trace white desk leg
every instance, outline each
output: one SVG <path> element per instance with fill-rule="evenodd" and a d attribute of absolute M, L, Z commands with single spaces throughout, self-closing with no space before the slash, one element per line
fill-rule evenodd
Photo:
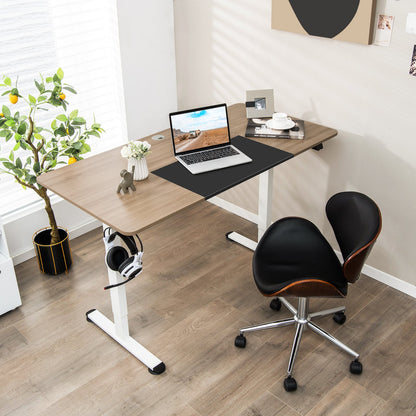
<path fill-rule="evenodd" d="M 259 187 L 258 210 L 258 241 L 260 240 L 264 233 L 271 223 L 272 211 L 273 182 L 273 170 L 269 169 L 268 171 L 261 174 L 259 178 Z"/>
<path fill-rule="evenodd" d="M 258 242 L 271 222 L 272 203 L 273 187 L 273 169 L 269 169 L 268 171 L 264 172 L 259 175 L 259 186 L 258 209 Z M 254 251 L 257 245 L 257 242 L 247 238 L 236 232 L 231 232 L 227 234 L 227 238 L 244 246 Z"/>
<path fill-rule="evenodd" d="M 128 317 L 128 311 L 125 285 L 110 289 L 111 300 L 114 322 L 109 319 L 100 312 L 95 309 L 90 310 L 86 313 L 87 321 L 95 323 L 99 327 L 133 355 L 147 366 L 150 373 L 155 374 L 160 374 L 164 372 L 165 368 L 165 364 L 139 343 L 129 336 Z M 109 284 L 115 284 L 124 280 L 119 273 L 108 268 Z"/>

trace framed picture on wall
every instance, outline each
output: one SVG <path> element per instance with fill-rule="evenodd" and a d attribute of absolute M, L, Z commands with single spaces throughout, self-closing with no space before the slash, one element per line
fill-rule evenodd
<path fill-rule="evenodd" d="M 247 118 L 257 118 L 272 117 L 274 110 L 274 96 L 273 89 L 267 89 L 263 90 L 250 90 L 246 91 L 246 106 Z"/>
<path fill-rule="evenodd" d="M 370 44 L 372 41 L 376 0 L 272 0 L 272 29 L 280 30 L 328 38 L 365 44 Z"/>

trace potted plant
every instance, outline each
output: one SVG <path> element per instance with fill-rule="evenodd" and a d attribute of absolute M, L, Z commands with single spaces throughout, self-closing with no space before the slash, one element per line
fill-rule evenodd
<path fill-rule="evenodd" d="M 18 80 L 12 85 L 11 79 L 7 76 L 3 76 L 3 81 L 0 85 L 0 90 L 4 90 L 1 96 L 7 96 L 10 104 L 2 105 L 0 115 L 0 146 L 12 140 L 13 146 L 7 158 L 0 158 L 0 170 L 13 176 L 17 182 L 25 188 L 31 189 L 45 201 L 45 208 L 49 221 L 49 228 L 36 233 L 34 237 L 35 250 L 37 255 L 41 271 L 51 274 L 56 274 L 67 271 L 72 262 L 69 247 L 68 235 L 66 231 L 58 226 L 55 217 L 47 189 L 37 183 L 37 177 L 56 168 L 60 164 L 74 163 L 78 160 L 82 159 L 82 155 L 90 151 L 90 146 L 86 143 L 91 136 L 100 137 L 103 130 L 95 121 L 89 128 L 85 119 L 78 115 L 78 110 L 67 111 L 68 104 L 65 92 L 76 94 L 74 88 L 62 82 L 64 75 L 62 69 L 58 69 L 54 75 L 45 77 L 41 75 L 39 79 L 34 81 L 36 93 L 23 96 L 18 87 Z M 48 121 L 46 127 L 37 122 L 37 116 L 42 111 L 48 111 L 55 108 L 55 113 Z M 62 253 L 63 259 L 56 258 Z M 50 266 L 43 263 L 52 261 Z"/>

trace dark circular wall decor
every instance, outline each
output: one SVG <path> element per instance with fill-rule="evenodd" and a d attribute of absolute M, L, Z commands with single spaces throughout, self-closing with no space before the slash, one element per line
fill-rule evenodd
<path fill-rule="evenodd" d="M 333 38 L 345 29 L 350 23 L 354 17 L 360 4 L 360 0 L 289 0 L 292 8 L 304 30 L 310 35 Z"/>

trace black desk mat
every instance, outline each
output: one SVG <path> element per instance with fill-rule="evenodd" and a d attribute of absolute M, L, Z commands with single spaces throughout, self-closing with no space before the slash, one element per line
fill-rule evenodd
<path fill-rule="evenodd" d="M 240 136 L 238 136 L 232 139 L 232 144 L 242 151 L 254 161 L 250 163 L 245 164 L 194 175 L 178 162 L 176 162 L 151 172 L 154 174 L 178 185 L 202 196 L 208 199 L 273 167 L 293 157 L 293 154 L 257 142 Z"/>

